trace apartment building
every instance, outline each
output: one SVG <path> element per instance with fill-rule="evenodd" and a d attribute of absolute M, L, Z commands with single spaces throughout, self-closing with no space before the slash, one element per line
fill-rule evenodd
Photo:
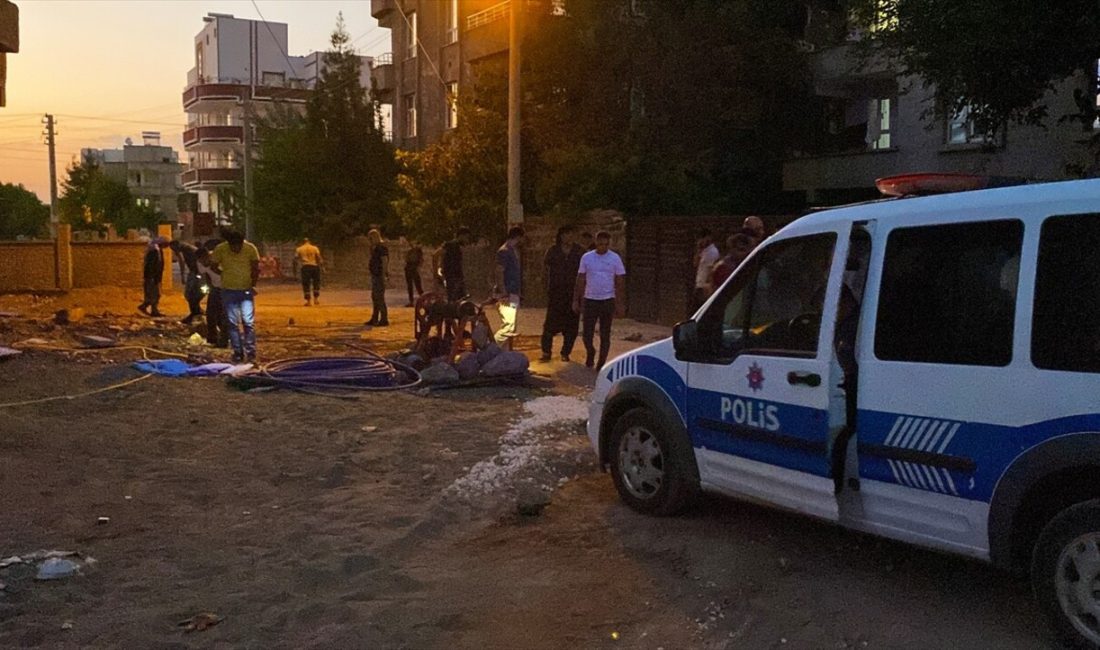
<path fill-rule="evenodd" d="M 177 222 L 179 195 L 184 192 L 179 179 L 184 167 L 177 151 L 160 143 L 160 132 L 146 130 L 142 135 L 142 144 L 136 146 L 129 137 L 121 149 L 81 149 L 82 158 L 92 160 L 101 167 L 107 176 L 125 183 L 137 202 L 150 207 L 162 215 L 163 220 Z"/>
<path fill-rule="evenodd" d="M 182 95 L 183 106 L 188 115 L 188 123 L 183 138 L 188 164 L 182 175 L 182 185 L 199 196 L 199 212 L 212 212 L 223 217 L 228 206 L 221 204 L 218 189 L 236 186 L 244 180 L 245 115 L 261 117 L 280 106 L 303 112 L 309 96 L 324 68 L 324 53 L 315 51 L 303 56 L 288 55 L 288 26 L 284 23 L 267 22 L 236 18 L 230 14 L 211 13 L 204 17 L 204 26 L 194 38 L 195 67 L 188 72 L 187 85 Z M 372 58 L 362 56 L 360 81 L 366 89 L 371 87 Z"/>
<path fill-rule="evenodd" d="M 1087 164 L 1086 142 L 1096 132 L 1076 122 L 1058 123 L 1057 117 L 1076 112 L 1072 91 L 1096 86 L 1084 76 L 1063 81 L 1049 98 L 1051 118 L 1046 128 L 1008 125 L 992 137 L 979 131 L 965 112 L 939 121 L 925 114 L 937 99 L 934 88 L 925 88 L 920 78 L 902 77 L 888 62 L 861 62 L 854 51 L 861 34 L 849 26 L 843 14 L 813 9 L 808 14 L 805 46 L 813 51 L 813 76 L 816 98 L 806 110 L 806 119 L 811 121 L 813 133 L 783 165 L 783 189 L 809 206 L 824 206 L 879 197 L 874 185 L 875 178 L 911 172 L 963 172 L 1051 180 L 1068 178 L 1067 164 Z"/>
<path fill-rule="evenodd" d="M 377 58 L 375 77 L 380 100 L 392 106 L 393 140 L 396 146 L 403 149 L 416 150 L 438 141 L 458 124 L 457 96 L 466 89 L 472 89 L 479 65 L 492 60 L 506 60 L 508 54 L 509 22 L 512 3 L 508 0 L 371 0 L 371 10 L 381 27 L 391 29 L 392 52 Z M 537 29 L 541 20 L 563 10 L 563 0 L 523 0 L 525 30 Z"/>
<path fill-rule="evenodd" d="M 18 7 L 8 0 L 0 0 L 0 107 L 4 107 L 6 103 L 6 69 L 7 62 L 6 58 L 8 53 L 17 53 L 19 49 L 19 35 L 18 22 L 19 14 Z"/>

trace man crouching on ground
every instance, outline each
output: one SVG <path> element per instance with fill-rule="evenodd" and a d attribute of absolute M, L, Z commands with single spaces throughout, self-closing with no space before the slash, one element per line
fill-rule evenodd
<path fill-rule="evenodd" d="M 232 362 L 238 363 L 245 359 L 250 362 L 256 361 L 256 348 L 254 328 L 254 297 L 257 293 L 256 286 L 259 276 L 259 252 L 252 243 L 246 241 L 241 233 L 232 231 L 226 234 L 226 241 L 216 246 L 211 255 L 212 260 L 221 274 L 223 304 L 228 316 L 230 342 L 233 349 Z"/>

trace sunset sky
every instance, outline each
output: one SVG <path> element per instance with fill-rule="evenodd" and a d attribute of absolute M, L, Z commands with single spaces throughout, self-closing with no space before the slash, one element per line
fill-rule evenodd
<path fill-rule="evenodd" d="M 185 161 L 180 137 L 186 120 L 180 101 L 188 70 L 194 66 L 193 38 L 203 26 L 202 17 L 210 12 L 227 13 L 240 18 L 260 19 L 250 0 L 14 0 L 20 11 L 20 53 L 8 55 L 7 106 L 0 109 L 0 182 L 22 184 L 49 202 L 47 153 L 41 134 L 43 113 L 52 112 L 57 118 L 57 166 L 59 188 L 67 166 L 83 147 L 118 148 L 128 136 L 139 142 L 142 130 L 160 130 L 163 144 L 174 146 Z M 265 20 L 288 23 L 290 56 L 325 49 L 339 11 L 343 11 L 348 30 L 360 54 L 375 55 L 390 51 L 389 30 L 380 28 L 370 14 L 370 0 L 255 0 Z"/>

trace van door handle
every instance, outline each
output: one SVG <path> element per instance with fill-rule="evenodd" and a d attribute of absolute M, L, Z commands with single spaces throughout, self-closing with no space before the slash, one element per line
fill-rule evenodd
<path fill-rule="evenodd" d="M 801 373 L 793 371 L 790 371 L 787 376 L 788 383 L 792 385 L 803 384 L 810 387 L 817 387 L 821 385 L 821 376 L 815 373 Z"/>

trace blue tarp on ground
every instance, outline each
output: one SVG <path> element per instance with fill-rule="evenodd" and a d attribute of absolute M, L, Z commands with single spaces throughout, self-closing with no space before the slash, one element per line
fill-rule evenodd
<path fill-rule="evenodd" d="M 165 359 L 161 360 L 146 360 L 133 363 L 134 368 L 144 372 L 173 377 L 196 376 L 212 376 L 217 375 L 228 369 L 233 368 L 232 364 L 224 363 L 213 363 L 196 366 L 192 366 L 180 359 Z"/>

